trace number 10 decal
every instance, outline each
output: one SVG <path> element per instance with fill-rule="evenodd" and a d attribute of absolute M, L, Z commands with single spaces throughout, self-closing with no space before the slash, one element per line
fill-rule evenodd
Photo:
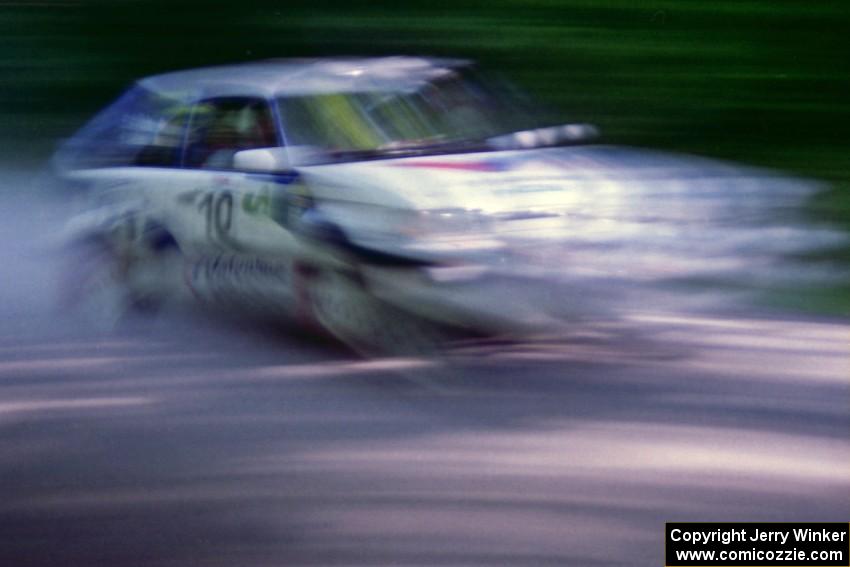
<path fill-rule="evenodd" d="M 199 203 L 198 209 L 204 213 L 206 221 L 206 233 L 208 237 L 214 237 L 222 238 L 226 237 L 232 225 L 233 209 L 233 195 L 229 192 L 225 191 L 217 194 L 213 193 L 207 193 Z"/>

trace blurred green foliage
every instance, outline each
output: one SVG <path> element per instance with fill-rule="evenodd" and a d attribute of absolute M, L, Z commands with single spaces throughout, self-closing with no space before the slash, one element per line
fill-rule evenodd
<path fill-rule="evenodd" d="M 365 2 L 288 2 L 279 0 L 205 1 L 58 0 L 0 3 L 0 109 L 3 140 L 33 142 L 30 148 L 45 151 L 45 143 L 72 130 L 86 115 L 97 110 L 136 77 L 172 69 L 273 57 L 349 54 L 433 54 L 472 57 L 507 74 L 569 119 L 596 122 L 610 141 L 682 150 L 781 167 L 840 181 L 848 174 L 842 134 L 850 124 L 850 65 L 848 61 L 850 14 L 846 1 L 791 2 L 780 0 L 492 0 L 488 2 L 413 0 L 402 4 L 380 0 Z"/>
<path fill-rule="evenodd" d="M 850 126 L 849 7 L 845 0 L 809 2 L 778 0 L 492 0 L 488 2 L 411 0 L 400 5 L 385 0 L 336 2 L 263 0 L 223 1 L 48 0 L 0 3 L 0 142 L 7 146 L 4 156 L 41 158 L 48 154 L 55 138 L 66 135 L 138 77 L 173 69 L 274 57 L 355 54 L 430 54 L 472 57 L 512 78 L 568 119 L 598 123 L 609 141 L 693 152 L 783 168 L 846 185 L 850 168 L 843 136 Z M 840 193 L 815 204 L 834 214 Z"/>

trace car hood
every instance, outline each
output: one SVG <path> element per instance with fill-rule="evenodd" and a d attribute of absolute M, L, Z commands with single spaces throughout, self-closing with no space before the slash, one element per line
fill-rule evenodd
<path fill-rule="evenodd" d="M 302 169 L 305 180 L 319 192 L 330 191 L 326 196 L 359 202 L 418 209 L 442 209 L 453 208 L 500 214 L 539 211 L 580 213 L 589 207 L 597 214 L 603 209 L 631 213 L 645 201 L 660 193 L 676 201 L 692 201 L 740 190 L 744 199 L 755 181 L 776 177 L 768 172 L 697 157 L 620 147 L 599 145 L 527 150 L 438 155 L 313 166 Z"/>
<path fill-rule="evenodd" d="M 692 156 L 604 145 L 431 156 L 306 167 L 305 177 L 324 187 L 335 187 L 333 197 L 391 207 L 438 210 L 459 209 L 483 213 L 490 237 L 506 243 L 526 260 L 547 270 L 568 269 L 570 279 L 580 274 L 606 277 L 675 278 L 722 274 L 738 280 L 753 277 L 752 273 L 771 274 L 774 267 L 787 279 L 796 267 L 787 268 L 781 257 L 847 241 L 838 231 L 808 227 L 798 216 L 803 201 L 822 186 L 816 182 L 790 177 L 771 171 Z M 362 242 L 370 246 L 373 242 L 364 231 Z M 363 227 L 375 225 L 367 215 Z"/>

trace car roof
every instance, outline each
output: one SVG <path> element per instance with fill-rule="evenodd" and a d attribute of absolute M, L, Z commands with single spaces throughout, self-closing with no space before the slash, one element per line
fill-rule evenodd
<path fill-rule="evenodd" d="M 183 100 L 225 96 L 256 96 L 266 98 L 279 96 L 378 90 L 416 90 L 427 82 L 449 74 L 454 70 L 471 64 L 468 60 L 401 56 L 389 57 L 359 58 L 279 59 L 240 64 L 210 67 L 166 73 L 142 79 L 137 83 L 145 88 L 166 96 Z"/>

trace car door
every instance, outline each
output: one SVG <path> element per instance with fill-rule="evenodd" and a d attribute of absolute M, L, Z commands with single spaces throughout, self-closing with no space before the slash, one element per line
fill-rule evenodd
<path fill-rule="evenodd" d="M 296 173 L 260 174 L 235 170 L 234 157 L 239 151 L 281 146 L 271 106 L 264 99 L 251 97 L 222 97 L 202 100 L 194 105 L 182 153 L 183 178 L 179 192 L 172 196 L 174 223 L 179 229 L 186 261 L 185 280 L 196 296 L 205 300 L 261 310 L 291 310 L 292 294 L 292 260 L 298 244 L 293 235 L 274 219 L 274 205 L 298 178 Z"/>

